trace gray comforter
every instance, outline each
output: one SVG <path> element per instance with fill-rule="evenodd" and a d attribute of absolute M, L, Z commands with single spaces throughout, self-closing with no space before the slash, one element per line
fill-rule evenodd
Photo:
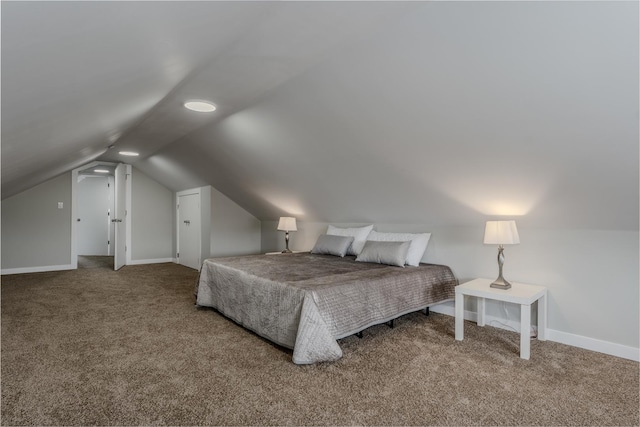
<path fill-rule="evenodd" d="M 355 262 L 353 257 L 340 258 L 335 256 L 300 253 L 283 255 L 261 255 L 208 259 L 203 264 L 197 288 L 197 305 L 214 308 L 241 325 L 282 346 L 293 349 L 293 363 L 306 364 L 339 359 L 343 354 L 336 340 L 351 335 L 373 325 L 385 322 L 407 313 L 454 298 L 454 287 L 459 283 L 448 266 L 423 264 L 418 267 L 402 268 L 370 263 Z"/>

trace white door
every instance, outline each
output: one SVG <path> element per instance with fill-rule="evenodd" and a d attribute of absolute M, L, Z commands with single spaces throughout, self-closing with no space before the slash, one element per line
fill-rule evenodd
<path fill-rule="evenodd" d="M 109 193 L 108 197 L 109 197 L 108 203 L 109 209 L 109 218 L 108 222 L 109 228 L 109 240 L 108 256 L 114 256 L 115 236 L 115 223 L 111 222 L 111 219 L 113 219 L 115 214 L 115 187 L 114 176 L 110 175 L 107 177 L 108 181 Z"/>
<path fill-rule="evenodd" d="M 80 175 L 77 187 L 77 250 L 78 255 L 103 256 L 109 255 L 109 231 L 110 227 L 109 216 L 109 193 L 110 191 L 108 177 L 103 176 Z"/>
<path fill-rule="evenodd" d="M 114 266 L 114 270 L 117 270 L 126 264 L 126 213 L 126 191 L 127 169 L 127 165 L 120 164 L 116 167 L 115 176 L 115 214 L 110 221 L 115 225 Z"/>
<path fill-rule="evenodd" d="M 178 246 L 177 255 L 178 263 L 198 270 L 200 269 L 200 196 L 199 193 L 180 195 L 178 198 L 177 221 L 178 219 Z"/>

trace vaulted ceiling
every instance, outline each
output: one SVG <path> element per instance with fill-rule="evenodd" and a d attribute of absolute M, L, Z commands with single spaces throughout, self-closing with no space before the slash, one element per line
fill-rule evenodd
<path fill-rule="evenodd" d="M 346 222 L 398 222 L 460 225 L 475 224 L 494 216 L 518 217 L 530 226 L 637 230 L 639 213 L 638 2 L 4 2 L 2 7 L 2 199 L 93 160 L 128 162 L 174 191 L 211 184 L 261 220 L 288 214 L 307 220 Z M 219 108 L 213 113 L 193 113 L 182 106 L 189 99 L 209 99 Z M 120 157 L 120 150 L 139 151 L 137 159 Z"/>

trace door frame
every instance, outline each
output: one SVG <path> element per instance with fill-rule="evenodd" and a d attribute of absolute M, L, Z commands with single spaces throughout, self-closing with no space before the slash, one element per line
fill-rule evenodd
<path fill-rule="evenodd" d="M 116 166 L 114 174 L 114 207 L 114 217 L 118 216 L 118 187 L 117 183 L 118 168 L 123 167 L 124 169 L 124 198 L 125 202 L 124 209 L 124 213 L 125 241 L 123 246 L 118 241 L 118 234 L 120 225 L 116 224 L 114 243 L 114 270 L 117 271 L 122 267 L 131 264 L 131 209 L 132 177 L 132 169 L 131 165 L 120 163 Z M 118 265 L 118 258 L 119 246 L 124 250 L 124 262 L 122 265 Z"/>
<path fill-rule="evenodd" d="M 72 170 L 71 177 L 71 266 L 72 269 L 77 269 L 77 244 L 76 240 L 77 236 L 76 222 L 77 216 L 77 181 L 79 172 L 91 167 L 104 166 L 116 167 L 119 163 L 95 161 L 83 165 Z M 126 252 L 126 264 L 131 264 L 131 175 L 131 166 L 126 164 L 128 177 L 126 181 L 126 196 L 125 207 L 127 211 L 126 222 L 126 242 L 128 250 Z"/>
<path fill-rule="evenodd" d="M 177 264 L 186 265 L 181 263 L 181 257 L 179 256 L 180 252 L 184 252 L 183 247 L 181 250 L 180 244 L 181 240 L 180 223 L 182 219 L 180 216 L 180 198 L 188 196 L 196 196 L 198 203 L 197 215 L 199 217 L 197 222 L 200 228 L 196 230 L 197 240 L 197 252 L 198 258 L 197 265 L 201 262 L 202 233 L 201 234 L 202 226 L 201 204 L 202 204 L 200 189 L 195 189 L 193 190 L 187 190 L 176 193 L 176 260 Z"/>

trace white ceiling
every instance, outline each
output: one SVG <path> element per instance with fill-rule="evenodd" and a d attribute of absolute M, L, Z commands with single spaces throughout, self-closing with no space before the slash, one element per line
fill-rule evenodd
<path fill-rule="evenodd" d="M 2 2 L 2 195 L 3 199 L 89 161 L 128 161 L 174 191 L 211 184 L 261 220 L 289 214 L 304 220 L 472 225 L 494 216 L 514 216 L 532 226 L 638 230 L 639 178 L 638 129 L 638 2 L 38 2 Z M 211 115 L 188 112 L 181 104 L 188 99 L 211 99 L 219 108 Z M 140 151 L 141 156 L 132 161 L 116 154 L 123 149 Z"/>

